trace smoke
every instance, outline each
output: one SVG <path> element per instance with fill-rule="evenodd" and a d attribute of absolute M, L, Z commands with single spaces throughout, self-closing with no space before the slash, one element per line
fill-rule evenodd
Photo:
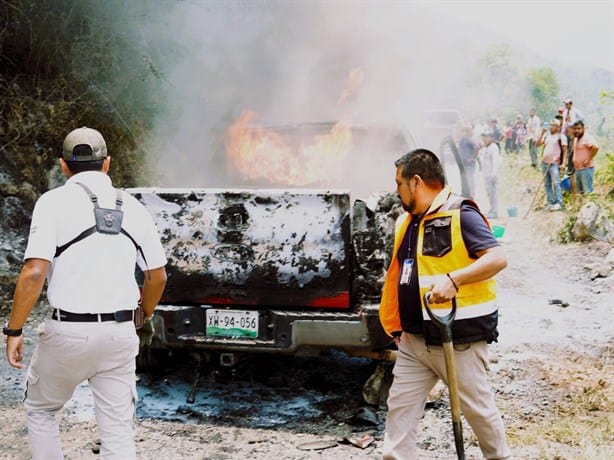
<path fill-rule="evenodd" d="M 550 58 L 568 47 L 552 47 L 552 27 L 560 27 L 559 10 L 569 11 L 569 6 L 542 2 L 378 0 L 122 0 L 67 2 L 52 0 L 47 7 L 58 11 L 56 22 L 66 18 L 62 31 L 75 39 L 65 66 L 82 81 L 88 83 L 88 92 L 108 103 L 111 119 L 134 137 L 154 125 L 144 149 L 159 167 L 152 184 L 164 186 L 235 187 L 251 185 L 240 172 L 230 166 L 225 152 L 228 130 L 245 110 L 257 114 L 253 122 L 263 126 L 339 121 L 353 125 L 387 125 L 409 133 L 409 146 L 437 146 L 425 139 L 425 110 L 440 108 L 458 109 L 467 119 L 497 116 L 504 122 L 511 114 L 526 113 L 532 104 L 525 80 L 529 66 L 550 66 L 551 61 L 541 61 L 524 39 L 511 53 L 496 54 L 502 49 L 498 32 L 513 29 L 516 37 L 547 33 L 548 40 L 531 40 Z M 382 153 L 375 138 L 364 151 L 352 150 L 356 163 L 325 173 L 336 181 L 325 186 L 346 187 L 350 177 L 372 179 L 371 159 L 386 178 L 392 175 L 392 163 L 403 151 Z M 611 73 L 601 76 L 577 72 L 560 85 L 566 96 L 571 95 L 589 113 L 585 95 L 612 87 L 602 83 Z M 553 16 L 538 27 L 524 18 L 540 18 L 545 5 Z M 581 42 L 590 33 L 574 37 L 573 43 Z M 588 1 L 579 9 L 583 12 L 595 3 Z M 524 31 L 524 21 L 534 26 Z M 388 190 L 392 177 L 382 185 Z M 268 167 L 257 162 L 253 167 Z"/>
<path fill-rule="evenodd" d="M 258 123 L 266 125 L 343 120 L 350 123 L 399 126 L 410 131 L 419 140 L 424 126 L 423 112 L 428 109 L 442 107 L 489 110 L 495 99 L 491 88 L 475 87 L 474 63 L 486 46 L 477 33 L 462 33 L 456 21 L 421 2 L 307 1 L 302 2 L 221 0 L 202 2 L 177 2 L 173 9 L 165 12 L 164 24 L 168 29 L 160 36 L 171 37 L 172 43 L 163 46 L 174 51 L 156 62 L 167 82 L 160 96 L 161 114 L 147 149 L 158 158 L 161 185 L 188 187 L 232 187 L 245 185 L 242 177 L 228 168 L 224 147 L 227 129 L 245 109 L 258 113 Z M 350 174 L 369 180 L 369 164 L 362 170 L 329 171 L 337 180 L 336 187 L 345 187 Z M 394 183 L 393 160 L 404 152 L 400 151 L 387 158 L 374 158 L 390 176 L 383 185 L 389 190 Z M 358 68 L 363 76 L 361 85 L 342 97 L 352 71 Z"/>

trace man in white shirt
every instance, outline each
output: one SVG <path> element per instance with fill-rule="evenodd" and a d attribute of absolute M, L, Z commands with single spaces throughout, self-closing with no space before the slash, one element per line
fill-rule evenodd
<path fill-rule="evenodd" d="M 7 356 L 10 366 L 24 369 L 22 328 L 30 312 L 38 300 L 47 278 L 47 297 L 52 310 L 51 317 L 39 326 L 39 343 L 34 351 L 26 379 L 25 407 L 29 441 L 34 459 L 62 459 L 57 413 L 71 397 L 76 386 L 88 379 L 94 399 L 101 446 L 100 454 L 103 459 L 135 459 L 134 428 L 136 398 L 135 358 L 140 347 L 134 321 L 135 311 L 140 305 L 149 323 L 166 284 L 166 258 L 151 216 L 135 198 L 114 188 L 107 174 L 111 160 L 102 135 L 96 130 L 84 127 L 71 131 L 64 140 L 60 165 L 68 180 L 65 185 L 44 193 L 35 204 L 23 268 L 17 282 L 11 315 L 3 330 L 7 338 Z M 134 275 L 135 263 L 144 271 L 144 282 L 141 294 Z"/>
<path fill-rule="evenodd" d="M 531 166 L 535 168 L 537 167 L 538 163 L 537 147 L 536 142 L 539 138 L 541 130 L 540 119 L 536 114 L 536 110 L 532 108 L 529 112 L 529 116 L 527 122 L 527 137 L 529 145 L 529 150 L 531 162 Z"/>
<path fill-rule="evenodd" d="M 566 132 L 568 126 L 573 126 L 577 121 L 584 120 L 584 115 L 577 108 L 573 107 L 573 102 L 571 98 L 566 98 L 561 101 L 564 103 L 565 108 L 563 112 L 563 120 L 561 132 L 564 133 Z"/>
<path fill-rule="evenodd" d="M 497 192 L 498 172 L 501 161 L 499 148 L 493 138 L 493 133 L 489 131 L 482 134 L 484 145 L 481 153 L 482 161 L 481 161 L 486 191 L 489 199 L 490 208 L 487 214 L 487 218 L 498 218 L 498 196 Z"/>

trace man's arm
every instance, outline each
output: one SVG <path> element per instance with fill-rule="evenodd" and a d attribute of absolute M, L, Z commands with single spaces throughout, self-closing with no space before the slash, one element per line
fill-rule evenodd
<path fill-rule="evenodd" d="M 507 267 L 507 259 L 501 246 L 496 246 L 477 253 L 478 259 L 473 263 L 463 268 L 450 273 L 450 274 L 459 286 L 466 284 L 477 282 L 489 279 L 493 277 L 502 270 Z"/>
<path fill-rule="evenodd" d="M 22 329 L 30 312 L 38 300 L 42 291 L 50 265 L 50 261 L 42 259 L 32 258 L 26 260 L 18 279 L 14 295 L 13 305 L 10 318 L 7 327 L 10 329 Z M 17 368 L 23 368 L 26 366 L 21 363 L 23 356 L 23 335 L 16 337 L 7 337 L 7 347 L 6 351 L 8 360 L 10 365 Z"/>
<path fill-rule="evenodd" d="M 165 288 L 167 277 L 165 266 L 150 270 L 144 272 L 144 281 L 141 302 L 141 307 L 145 316 L 148 317 L 152 316 L 155 308 L 159 301 Z"/>
<path fill-rule="evenodd" d="M 545 140 L 545 136 L 546 130 L 544 129 L 543 128 L 539 134 L 538 133 L 538 137 L 536 140 L 536 146 L 540 146 L 544 144 Z"/>
<path fill-rule="evenodd" d="M 438 277 L 435 283 L 430 287 L 431 295 L 430 299 L 432 303 L 440 303 L 450 300 L 456 296 L 457 291 L 456 287 L 489 279 L 493 277 L 507 266 L 507 260 L 503 249 L 499 246 L 477 252 L 478 260 L 467 266 L 449 273 L 450 277 L 446 275 Z"/>

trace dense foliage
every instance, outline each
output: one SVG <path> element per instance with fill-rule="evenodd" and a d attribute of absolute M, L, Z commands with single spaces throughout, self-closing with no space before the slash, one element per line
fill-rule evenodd
<path fill-rule="evenodd" d="M 0 137 L 1 169 L 12 174 L 18 173 L 40 193 L 48 188 L 47 172 L 52 168 L 66 133 L 79 126 L 90 126 L 99 129 L 105 137 L 113 160 L 111 174 L 117 186 L 138 185 L 148 170 L 146 154 L 139 148 L 140 141 L 149 128 L 156 111 L 155 85 L 160 80 L 146 46 L 124 32 L 115 32 L 112 25 L 123 19 L 116 12 L 127 9 L 121 0 L 98 2 L 94 0 L 17 0 L 10 2 L 0 2 L 0 20 L 4 26 L 0 30 Z M 145 7 L 144 2 L 131 2 L 132 8 Z"/>

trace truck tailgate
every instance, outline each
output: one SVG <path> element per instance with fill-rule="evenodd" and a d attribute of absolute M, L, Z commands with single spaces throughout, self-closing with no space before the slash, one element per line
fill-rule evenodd
<path fill-rule="evenodd" d="M 324 190 L 243 190 L 140 188 L 127 190 L 146 206 L 154 219 L 162 240 L 168 260 L 167 271 L 169 276 L 162 303 L 188 305 L 233 305 L 279 307 L 283 308 L 302 307 L 350 309 L 350 241 L 349 192 Z"/>

